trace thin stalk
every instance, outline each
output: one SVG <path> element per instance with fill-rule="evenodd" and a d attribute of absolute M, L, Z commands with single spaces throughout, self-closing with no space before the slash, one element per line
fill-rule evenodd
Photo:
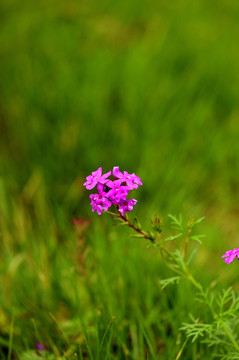
<path fill-rule="evenodd" d="M 129 225 L 128 226 L 137 232 L 145 238 L 154 242 L 155 242 L 155 239 L 151 238 L 151 236 L 146 232 L 137 228 L 134 224 L 133 225 L 127 217 L 127 215 L 121 215 L 120 213 L 120 218 L 125 222 Z"/>
<path fill-rule="evenodd" d="M 181 356 L 184 349 L 189 339 L 190 338 L 186 338 L 186 339 L 183 344 L 176 357 L 175 360 L 178 360 Z"/>
<path fill-rule="evenodd" d="M 117 214 L 107 211 L 109 213 L 116 217 L 121 219 L 124 222 L 131 228 L 143 237 L 151 241 L 151 242 L 155 242 L 155 239 L 151 237 L 151 235 L 144 231 L 136 227 L 127 217 L 127 215 L 123 215 L 119 213 Z"/>
<path fill-rule="evenodd" d="M 166 249 L 162 247 L 160 248 L 161 252 L 162 258 L 165 264 L 168 268 L 174 272 L 175 272 L 180 275 L 184 277 L 185 277 L 184 273 L 183 273 L 177 269 L 176 269 L 169 264 L 165 259 L 163 255 L 162 250 L 163 250 L 165 251 Z M 169 252 L 167 251 L 165 252 L 167 253 Z"/>
<path fill-rule="evenodd" d="M 222 327 L 224 331 L 232 343 L 236 349 L 238 352 L 239 350 L 239 346 L 236 341 L 233 337 L 232 335 L 227 328 L 224 322 L 222 322 L 223 327 L 222 325 Z"/>

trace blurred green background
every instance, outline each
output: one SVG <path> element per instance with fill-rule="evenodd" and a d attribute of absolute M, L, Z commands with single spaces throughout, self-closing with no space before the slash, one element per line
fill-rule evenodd
<path fill-rule="evenodd" d="M 238 70 L 239 58 L 239 3 L 231 0 L 169 1 L 94 1 L 90 0 L 72 1 L 31 1 L 2 0 L 0 6 L 0 194 L 2 257 L 2 281 L 8 284 L 19 265 L 26 269 L 14 281 L 19 284 L 19 293 L 25 283 L 31 261 L 39 256 L 39 245 L 45 260 L 35 270 L 37 275 L 40 267 L 45 271 L 44 262 L 51 253 L 64 255 L 68 237 L 73 237 L 71 219 L 76 215 L 92 219 L 90 238 L 96 239 L 93 248 L 112 231 L 107 214 L 101 217 L 91 213 L 87 191 L 82 186 L 86 176 L 101 165 L 105 173 L 117 165 L 123 170 L 134 172 L 143 179 L 144 186 L 134 193 L 139 202 L 134 210 L 148 227 L 148 219 L 156 214 L 166 216 L 168 212 L 207 217 L 204 226 L 207 238 L 199 259 L 203 267 L 211 259 L 210 268 L 224 276 L 225 266 L 220 263 L 220 257 L 226 249 L 238 246 L 239 182 L 239 74 Z M 2 313 L 11 319 L 11 306 L 21 308 L 21 296 L 4 290 L 2 296 Z M 231 273 L 231 281 L 236 279 L 235 273 L 227 268 Z M 119 236 L 119 231 L 114 229 L 112 236 Z M 60 259 L 55 267 L 59 270 L 61 266 Z M 125 239 L 127 245 L 127 232 L 123 232 Z M 130 240 L 130 247 L 136 245 Z M 29 265 L 23 265 L 26 258 Z M 10 331 L 7 326 L 5 335 Z"/>

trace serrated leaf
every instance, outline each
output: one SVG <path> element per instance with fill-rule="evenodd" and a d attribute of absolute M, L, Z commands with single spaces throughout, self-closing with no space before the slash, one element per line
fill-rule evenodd
<path fill-rule="evenodd" d="M 230 353 L 222 354 L 215 354 L 215 356 L 216 356 L 222 360 L 238 360 L 239 358 L 238 352 L 228 352 Z"/>
<path fill-rule="evenodd" d="M 173 254 L 177 259 L 178 263 L 180 264 L 183 269 L 184 265 L 184 258 L 179 249 L 176 249 Z"/>
<path fill-rule="evenodd" d="M 183 233 L 185 232 L 185 230 L 183 226 L 181 213 L 178 220 L 177 217 L 169 214 L 168 216 L 170 217 L 172 221 L 171 224 L 171 228 L 174 230 L 179 231 Z"/>
<path fill-rule="evenodd" d="M 198 337 L 203 337 L 207 334 L 209 337 L 210 339 L 210 335 L 213 329 L 213 325 L 212 324 L 208 324 L 198 323 L 196 322 L 192 324 L 187 323 L 183 323 L 183 326 L 179 329 L 186 332 L 186 336 L 192 338 L 192 343 L 196 341 Z"/>
<path fill-rule="evenodd" d="M 180 279 L 180 277 L 178 276 L 174 276 L 176 277 L 167 278 L 169 279 L 160 280 L 161 289 L 163 289 L 170 284 L 176 284 L 174 283 L 178 284 Z"/>
<path fill-rule="evenodd" d="M 176 239 L 183 235 L 184 234 L 180 233 L 176 235 L 172 235 L 162 240 L 162 243 L 169 241 L 175 240 Z"/>

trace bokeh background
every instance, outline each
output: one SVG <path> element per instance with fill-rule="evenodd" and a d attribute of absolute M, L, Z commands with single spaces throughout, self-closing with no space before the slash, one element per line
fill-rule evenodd
<path fill-rule="evenodd" d="M 67 309 L 61 317 L 70 320 L 72 305 L 67 297 L 71 292 L 65 289 L 66 299 L 49 279 L 53 266 L 55 274 L 73 260 L 63 254 L 72 251 L 74 234 L 71 218 L 84 216 L 91 219 L 88 242 L 92 245 L 92 254 L 108 250 L 103 238 L 121 239 L 119 228 L 111 230 L 109 214 L 99 217 L 91 212 L 87 191 L 82 186 L 86 176 L 101 165 L 105 173 L 117 165 L 123 170 L 134 172 L 141 177 L 144 185 L 134 193 L 138 201 L 135 211 L 147 228 L 149 221 L 155 214 L 166 217 L 168 213 L 202 216 L 207 216 L 202 229 L 207 236 L 197 260 L 200 266 L 210 268 L 212 278 L 218 273 L 226 283 L 235 283 L 237 268 L 225 266 L 220 258 L 225 250 L 238 246 L 239 182 L 239 74 L 238 70 L 239 58 L 239 3 L 231 0 L 169 1 L 92 1 L 31 1 L 2 0 L 0 7 L 0 195 L 2 258 L 0 267 L 4 286 L 1 299 L 2 325 L 2 342 L 7 346 L 10 329 L 8 324 L 14 307 L 16 315 L 16 341 L 21 349 L 31 348 L 37 336 L 31 334 L 31 327 L 22 314 L 37 318 L 40 323 L 39 328 L 50 321 L 43 311 L 55 308 L 59 299 Z M 158 258 L 152 266 L 152 253 L 146 261 L 145 244 L 137 250 L 129 250 L 132 262 L 138 257 L 157 270 Z M 28 333 L 28 346 L 19 336 L 22 322 Z M 127 241 L 127 232 L 123 231 L 124 247 L 135 248 L 135 240 Z M 35 295 L 28 289 L 37 283 L 39 287 Z M 25 302 L 25 292 L 29 292 L 30 304 Z M 88 291 L 92 284 L 84 284 L 84 292 Z M 46 294 L 39 304 L 39 293 Z M 43 315 L 36 317 L 40 307 Z M 92 307 L 97 307 L 96 295 Z"/>

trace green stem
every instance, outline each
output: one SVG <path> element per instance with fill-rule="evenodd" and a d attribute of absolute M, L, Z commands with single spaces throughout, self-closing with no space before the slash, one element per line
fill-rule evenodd
<path fill-rule="evenodd" d="M 186 278 L 202 293 L 204 293 L 204 292 L 200 283 L 198 283 L 192 275 L 191 273 L 188 273 Z"/>
<path fill-rule="evenodd" d="M 177 269 L 171 266 L 165 259 L 162 253 L 162 250 L 166 250 L 162 248 L 160 249 L 161 251 L 162 258 L 165 264 L 168 268 L 174 272 L 175 272 L 181 276 L 184 277 L 184 273 L 183 273 Z"/>
<path fill-rule="evenodd" d="M 224 322 L 222 322 L 222 327 L 224 331 L 230 340 L 231 342 L 234 346 L 237 351 L 239 351 L 239 346 L 230 332 L 227 328 Z"/>

